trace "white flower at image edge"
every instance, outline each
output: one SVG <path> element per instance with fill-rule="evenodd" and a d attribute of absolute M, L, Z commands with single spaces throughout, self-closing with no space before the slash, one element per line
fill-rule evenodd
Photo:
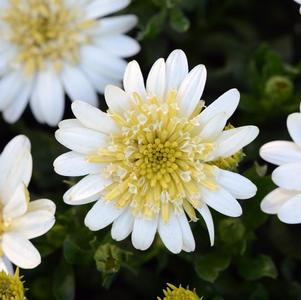
<path fill-rule="evenodd" d="M 277 214 L 280 220 L 286 223 L 292 224 L 301 223 L 301 152 L 301 113 L 291 113 L 287 119 L 287 127 L 290 135 L 294 142 L 281 140 L 269 142 L 261 147 L 260 152 L 261 157 L 267 161 L 278 166 L 272 173 L 272 180 L 278 187 L 267 195 L 261 202 L 261 209 L 268 214 Z"/>
<path fill-rule="evenodd" d="M 103 93 L 105 86 L 109 83 L 118 85 L 123 75 L 126 65 L 124 58 L 134 55 L 139 52 L 140 47 L 137 41 L 125 34 L 137 24 L 137 18 L 133 15 L 125 15 L 104 17 L 122 9 L 129 5 L 130 0 L 0 0 L 0 108 L 6 121 L 12 123 L 18 120 L 29 102 L 33 115 L 39 122 L 54 126 L 63 118 L 65 91 L 72 101 L 83 100 L 97 107 L 97 92 Z"/>
<path fill-rule="evenodd" d="M 300 5 L 301 5 L 301 0 L 293 0 Z M 301 15 L 301 6 L 299 10 L 299 11 Z"/>
<path fill-rule="evenodd" d="M 27 188 L 32 174 L 32 159 L 30 151 L 31 146 L 29 140 L 24 136 L 20 135 L 11 140 L 4 149 L 0 157 L 0 271 L 4 270 L 6 273 L 14 274 L 13 270 L 12 263 L 21 268 L 30 269 L 35 267 L 40 264 L 41 258 L 38 251 L 29 240 L 44 234 L 54 225 L 55 220 L 54 216 L 55 210 L 55 204 L 51 201 L 47 199 L 42 199 L 30 201 Z"/>
<path fill-rule="evenodd" d="M 85 218 L 85 224 L 91 231 L 99 230 L 113 223 L 111 234 L 116 241 L 124 240 L 130 233 L 135 248 L 145 250 L 152 244 L 157 230 L 162 241 L 171 252 L 178 253 L 182 250 L 189 252 L 195 250 L 195 242 L 188 220 L 197 221 L 197 212 L 202 216 L 208 228 L 211 244 L 214 244 L 214 226 L 208 206 L 228 216 L 237 217 L 242 214 L 242 209 L 237 199 L 246 199 L 255 195 L 256 187 L 246 178 L 238 174 L 218 168 L 215 164 L 216 160 L 229 157 L 238 152 L 258 135 L 258 128 L 254 126 L 246 126 L 223 131 L 228 119 L 234 113 L 239 101 L 239 92 L 235 89 L 229 90 L 204 110 L 201 99 L 206 79 L 206 68 L 202 65 L 198 65 L 188 72 L 187 58 L 182 50 L 174 50 L 165 61 L 162 57 L 156 61 L 150 71 L 145 84 L 138 64 L 135 60 L 128 64 L 124 76 L 124 89 L 110 85 L 105 89 L 105 97 L 109 110 L 105 113 L 83 102 L 74 102 L 71 107 L 76 119 L 61 121 L 55 137 L 58 141 L 71 150 L 57 158 L 54 163 L 55 171 L 63 176 L 86 176 L 65 193 L 64 201 L 72 206 L 97 201 Z"/>

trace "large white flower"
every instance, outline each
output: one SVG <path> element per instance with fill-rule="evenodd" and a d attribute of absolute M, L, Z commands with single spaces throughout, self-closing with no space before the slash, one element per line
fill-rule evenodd
<path fill-rule="evenodd" d="M 290 224 L 301 223 L 301 183 L 300 179 L 301 173 L 301 113 L 291 113 L 287 119 L 287 127 L 293 142 L 289 141 L 281 141 L 283 140 L 269 142 L 261 147 L 260 154 L 262 158 L 271 163 L 279 166 L 272 172 L 272 180 L 278 187 L 267 195 L 261 202 L 261 209 L 268 214 L 277 214 L 280 220 Z"/>
<path fill-rule="evenodd" d="M 12 274 L 13 272 L 11 262 L 17 266 L 27 269 L 34 268 L 42 261 L 39 253 L 29 240 L 42 235 L 48 231 L 53 225 L 55 221 L 54 217 L 55 209 L 55 204 L 51 201 L 47 199 L 41 199 L 34 201 L 30 201 L 27 187 L 31 178 L 32 168 L 32 159 L 30 151 L 30 142 L 26 137 L 21 135 L 16 137 L 7 144 L 0 157 L 0 269 Z"/>
<path fill-rule="evenodd" d="M 81 100 L 97 106 L 97 91 L 103 93 L 105 85 L 109 83 L 118 84 L 122 77 L 127 63 L 123 58 L 136 54 L 140 48 L 136 41 L 124 34 L 136 25 L 138 19 L 133 15 L 127 15 L 102 18 L 127 6 L 131 0 L 0 0 L 0 74 L 1 78 L 0 83 L 0 109 L 3 113 L 4 119 L 8 122 L 14 122 L 21 116 L 29 100 L 34 117 L 40 122 L 54 126 L 62 119 L 64 108 L 64 91 L 68 94 L 71 100 Z"/>
<path fill-rule="evenodd" d="M 105 97 L 110 110 L 105 113 L 83 102 L 73 102 L 72 109 L 76 119 L 62 121 L 56 134 L 57 141 L 72 150 L 58 157 L 54 163 L 56 173 L 67 176 L 86 176 L 64 194 L 64 201 L 69 204 L 76 205 L 97 201 L 85 218 L 85 225 L 92 230 L 99 230 L 113 223 L 111 234 L 114 239 L 120 241 L 132 233 L 132 242 L 135 248 L 145 250 L 152 244 L 157 230 L 165 246 L 172 252 L 193 251 L 196 246 L 187 217 L 193 221 L 197 221 L 196 210 L 205 219 L 209 232 L 212 245 L 214 241 L 214 231 L 212 218 L 207 205 L 228 216 L 237 217 L 241 215 L 242 209 L 236 198 L 243 199 L 253 197 L 257 188 L 247 179 L 240 175 L 216 167 L 215 162 L 220 159 L 229 157 L 251 142 L 258 135 L 258 127 L 248 126 L 223 131 L 228 118 L 234 113 L 239 101 L 239 94 L 236 88 L 228 91 L 200 113 L 203 107 L 201 99 L 206 79 L 206 68 L 202 65 L 198 65 L 189 72 L 187 60 L 183 50 L 174 50 L 165 62 L 163 58 L 156 61 L 150 71 L 145 85 L 138 63 L 134 60 L 128 64 L 124 77 L 124 90 L 111 85 L 106 88 Z"/>

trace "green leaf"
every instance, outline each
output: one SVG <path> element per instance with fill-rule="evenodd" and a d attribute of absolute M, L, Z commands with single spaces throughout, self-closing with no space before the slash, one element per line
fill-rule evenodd
<path fill-rule="evenodd" d="M 170 22 L 171 26 L 175 31 L 182 32 L 186 32 L 190 27 L 190 22 L 189 20 L 180 9 L 176 8 L 175 8 L 171 10 L 170 15 Z"/>
<path fill-rule="evenodd" d="M 200 278 L 204 280 L 212 283 L 215 282 L 221 272 L 227 268 L 230 264 L 230 257 L 227 256 L 221 253 L 211 253 L 200 258 L 195 265 L 195 269 L 197 274 Z"/>
<path fill-rule="evenodd" d="M 273 261 L 270 256 L 264 255 L 260 255 L 254 258 L 246 257 L 240 259 L 238 266 L 239 273 L 246 279 L 249 280 L 257 280 L 263 277 L 268 277 L 273 278 L 275 279 L 278 275 L 278 273 L 275 265 Z"/>

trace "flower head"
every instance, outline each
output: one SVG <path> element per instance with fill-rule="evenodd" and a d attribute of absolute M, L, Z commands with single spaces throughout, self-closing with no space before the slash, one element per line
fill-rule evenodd
<path fill-rule="evenodd" d="M 192 291 L 188 289 L 184 289 L 181 285 L 178 287 L 168 283 L 167 286 L 166 290 L 163 290 L 164 296 L 164 298 L 162 299 L 160 297 L 156 298 L 159 300 L 199 300 L 200 299 L 196 293 L 194 289 L 194 291 Z"/>
<path fill-rule="evenodd" d="M 32 166 L 32 159 L 30 151 L 30 142 L 26 137 L 21 135 L 16 137 L 7 144 L 0 157 L 0 255 L 0 269 L 12 274 L 12 266 L 10 261 L 21 268 L 29 269 L 36 267 L 41 261 L 40 254 L 29 240 L 42 235 L 48 231 L 53 225 L 55 221 L 54 217 L 55 207 L 54 203 L 47 199 L 42 199 L 34 201 L 30 201 L 29 194 L 27 187 L 31 178 Z"/>
<path fill-rule="evenodd" d="M 292 224 L 297 223 L 301 223 L 301 186 L 300 182 L 301 170 L 301 136 L 300 132 L 301 126 L 301 113 L 291 113 L 287 119 L 287 125 L 289 133 L 293 141 L 274 141 L 267 143 L 261 147 L 260 154 L 262 158 L 271 163 L 279 166 L 272 172 L 272 180 L 278 187 L 267 195 L 261 202 L 261 209 L 268 214 L 277 214 L 280 220 L 286 223 Z"/>
<path fill-rule="evenodd" d="M 91 1 L 65 0 L 2 0 L 0 6 L 0 77 L 0 92 L 1 96 L 0 105 L 5 120 L 9 122 L 15 122 L 23 112 L 29 99 L 32 111 L 36 119 L 40 122 L 54 126 L 61 120 L 64 110 L 64 90 L 72 100 L 82 100 L 97 106 L 97 91 L 102 93 L 105 85 L 112 82 L 117 84 L 122 77 L 126 64 L 123 58 L 136 54 L 139 50 L 139 44 L 133 39 L 123 34 L 135 26 L 137 19 L 132 15 L 102 18 L 127 6 L 131 0 L 95 0 Z"/>
<path fill-rule="evenodd" d="M 99 230 L 113 222 L 112 237 L 117 240 L 122 240 L 132 232 L 132 243 L 138 249 L 145 250 L 152 244 L 157 230 L 163 242 L 170 251 L 177 253 L 182 250 L 193 251 L 195 244 L 188 220 L 197 221 L 196 210 L 202 215 L 208 227 L 212 245 L 214 237 L 212 218 L 207 205 L 229 216 L 239 216 L 243 210 L 235 198 L 245 199 L 255 195 L 256 188 L 250 181 L 240 175 L 218 168 L 213 162 L 232 156 L 256 137 L 258 129 L 252 125 L 223 131 L 227 121 L 238 105 L 239 93 L 234 89 L 226 93 L 200 113 L 204 104 L 200 99 L 204 88 L 206 77 L 206 68 L 202 65 L 198 65 L 189 72 L 186 56 L 180 49 L 171 53 L 166 62 L 161 58 L 151 68 L 145 86 L 139 66 L 135 61 L 129 63 L 124 76 L 124 90 L 114 86 L 107 86 L 105 96 L 109 109 L 107 114 L 83 102 L 76 102 L 71 106 L 76 119 L 63 121 L 59 125 L 60 129 L 56 132 L 56 139 L 72 151 L 62 155 L 54 163 L 56 173 L 67 176 L 77 176 L 88 175 L 63 195 L 65 202 L 74 205 L 97 201 L 86 217 L 85 224 L 92 230 Z"/>
<path fill-rule="evenodd" d="M 5 300 L 23 300 L 24 298 L 24 288 L 22 280 L 19 275 L 19 270 L 18 267 L 14 275 L 10 274 L 8 274 L 4 271 L 0 271 L 0 299 Z"/>

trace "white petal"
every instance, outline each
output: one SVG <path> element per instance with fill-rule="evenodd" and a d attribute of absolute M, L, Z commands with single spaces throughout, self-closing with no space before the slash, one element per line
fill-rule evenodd
<path fill-rule="evenodd" d="M 33 84 L 33 88 L 31 93 L 30 102 L 30 106 L 32 113 L 35 118 L 39 123 L 43 124 L 45 123 L 45 119 L 43 113 L 43 109 L 42 111 L 41 104 L 42 104 L 39 98 L 37 87 L 37 82 L 36 80 Z"/>
<path fill-rule="evenodd" d="M 56 206 L 53 201 L 52 201 L 48 199 L 37 199 L 39 200 L 31 201 L 28 204 L 28 208 L 27 212 L 39 211 L 44 210 L 54 215 L 56 210 Z"/>
<path fill-rule="evenodd" d="M 81 128 L 85 128 L 82 123 L 78 120 L 74 118 L 75 119 L 66 119 L 61 121 L 58 125 L 59 129 L 73 128 L 76 127 Z"/>
<path fill-rule="evenodd" d="M 216 115 L 222 112 L 227 114 L 227 118 L 230 118 L 236 109 L 238 105 L 240 97 L 239 91 L 236 89 L 231 89 L 226 92 L 217 99 L 212 103 L 203 111 L 200 114 L 197 118 L 198 122 L 202 125 L 206 124 L 212 118 Z"/>
<path fill-rule="evenodd" d="M 32 83 L 30 82 L 31 83 L 27 83 L 16 97 L 14 101 L 4 110 L 3 115 L 4 120 L 9 123 L 13 123 L 17 121 L 20 117 L 24 111 L 29 100 L 32 88 Z"/>
<path fill-rule="evenodd" d="M 133 229 L 134 222 L 134 218 L 131 212 L 131 208 L 129 208 L 124 212 L 116 219 L 115 220 L 112 226 L 111 233 L 113 239 L 117 241 L 125 240 L 126 236 L 127 238 Z"/>
<path fill-rule="evenodd" d="M 85 225 L 92 231 L 97 231 L 104 228 L 110 224 L 123 213 L 125 208 L 116 208 L 115 202 L 111 201 L 110 201 L 98 200 L 91 209 L 86 216 L 85 221 Z"/>
<path fill-rule="evenodd" d="M 165 62 L 163 58 L 159 58 L 153 65 L 151 69 L 147 78 L 146 84 L 146 88 L 149 95 L 158 97 L 158 99 L 162 101 L 164 99 L 166 83 L 166 67 Z"/>
<path fill-rule="evenodd" d="M 72 105 L 72 110 L 77 119 L 85 126 L 91 129 L 102 132 L 107 134 L 111 134 L 118 131 L 120 129 L 119 128 L 113 120 L 105 113 L 95 107 L 92 106 L 84 102 L 79 101 L 75 101 Z"/>
<path fill-rule="evenodd" d="M 272 179 L 276 185 L 277 185 L 282 188 L 290 190 L 296 190 L 301 191 L 301 180 L 300 182 L 301 174 L 301 163 L 292 163 L 288 164 L 285 164 L 278 167 L 273 171 L 272 175 Z"/>
<path fill-rule="evenodd" d="M 239 174 L 225 170 L 219 169 L 217 169 L 216 179 L 219 184 L 225 189 L 232 194 L 235 198 L 240 199 L 248 199 L 254 197 L 256 193 L 257 189 L 257 188 L 250 180 L 243 176 Z"/>
<path fill-rule="evenodd" d="M 0 272 L 3 271 L 8 274 L 13 275 L 14 275 L 14 271 L 13 267 L 11 263 L 7 258 L 6 256 L 1 256 L 0 259 Z"/>
<path fill-rule="evenodd" d="M 216 149 L 213 154 L 214 158 L 212 159 L 216 159 L 220 157 L 228 157 L 236 153 L 255 139 L 259 133 L 259 129 L 255 126 L 244 126 L 240 127 L 223 131 L 219 138 L 216 141 Z"/>
<path fill-rule="evenodd" d="M 210 241 L 211 246 L 215 245 L 214 244 L 214 240 L 215 234 L 214 229 L 214 225 L 211 213 L 207 205 L 205 204 L 203 204 L 202 207 L 197 209 L 198 211 L 201 215 L 204 220 L 208 230 Z"/>
<path fill-rule="evenodd" d="M 177 254 L 181 252 L 183 244 L 182 231 L 179 222 L 177 218 L 174 214 L 171 214 L 169 220 L 165 223 L 160 217 L 158 231 L 161 239 L 164 244 L 167 248 L 170 251 L 175 254 Z"/>
<path fill-rule="evenodd" d="M 296 193 L 298 192 L 289 191 L 284 189 L 278 188 L 271 192 L 266 195 L 263 199 L 260 205 L 262 211 L 268 214 L 277 214 L 281 206 L 287 201 L 291 198 L 298 194 Z"/>
<path fill-rule="evenodd" d="M 82 201 L 87 199 L 88 203 L 91 196 L 94 200 L 94 197 L 99 195 L 99 194 L 104 188 L 110 184 L 111 184 L 111 180 L 100 175 L 92 174 L 94 175 L 89 175 L 85 177 L 82 179 L 65 193 L 63 197 L 65 202 L 69 204 L 75 205 L 80 204 L 77 202 Z"/>
<path fill-rule="evenodd" d="M 56 126 L 63 116 L 64 110 L 64 103 L 65 105 L 64 96 L 64 92 L 63 87 L 56 73 L 50 70 L 46 70 L 39 73 L 38 75 L 35 90 L 36 96 L 39 102 L 39 106 L 42 114 L 46 123 L 51 126 Z"/>
<path fill-rule="evenodd" d="M 89 174 L 95 174 L 100 172 L 106 165 L 99 163 L 90 163 L 84 155 L 72 151 L 60 155 L 58 158 L 55 159 L 54 164 L 54 169 L 56 173 L 61 175 L 64 176 L 83 176 Z"/>
<path fill-rule="evenodd" d="M 107 104 L 109 108 L 112 112 L 121 113 L 122 113 L 126 112 L 130 105 L 129 98 L 127 94 L 124 91 L 118 87 L 112 85 L 108 85 L 105 89 L 105 99 Z"/>
<path fill-rule="evenodd" d="M 58 142 L 59 142 L 63 145 L 71 150 L 84 154 L 96 153 L 99 148 L 106 146 L 107 142 L 107 135 L 95 131 L 91 129 L 75 127 L 73 128 L 67 128 L 59 129 L 55 132 L 55 136 Z"/>
<path fill-rule="evenodd" d="M 198 65 L 191 70 L 180 85 L 178 93 L 177 98 L 179 102 L 179 107 L 180 111 L 183 116 L 189 116 L 192 114 L 200 100 L 203 92 L 206 81 L 207 73 L 206 69 L 204 65 Z"/>
<path fill-rule="evenodd" d="M 293 113 L 289 115 L 287 119 L 287 127 L 290 135 L 294 141 L 294 142 L 300 146 L 301 146 L 301 131 L 300 133 L 301 125 L 301 113 Z"/>
<path fill-rule="evenodd" d="M 134 15 L 122 15 L 120 16 L 115 16 L 103 18 L 98 21 L 99 25 L 99 26 L 96 27 L 98 28 L 93 30 L 97 36 L 100 35 L 112 35 L 125 33 L 135 27 L 138 21 L 137 17 Z"/>
<path fill-rule="evenodd" d="M 195 241 L 190 227 L 189 223 L 185 214 L 180 214 L 182 215 L 177 216 L 180 227 L 182 232 L 183 246 L 183 250 L 187 252 L 191 252 L 195 250 Z"/>
<path fill-rule="evenodd" d="M 297 224 L 301 223 L 301 194 L 298 194 L 284 203 L 279 209 L 278 214 L 279 219 L 283 222 L 289 224 Z"/>
<path fill-rule="evenodd" d="M 61 73 L 61 78 L 65 89 L 68 95 L 72 101 L 80 100 L 89 103 L 93 105 L 97 105 L 97 96 L 95 90 L 90 82 L 83 72 L 79 68 L 66 64 L 65 64 Z"/>
<path fill-rule="evenodd" d="M 26 186 L 22 183 L 20 183 L 14 192 L 14 193 L 5 206 L 4 205 L 3 214 L 4 220 L 8 220 L 16 218 L 21 216 L 26 213 L 27 209 L 27 200 L 28 202 L 27 195 Z"/>
<path fill-rule="evenodd" d="M 140 51 L 140 46 L 138 42 L 134 39 L 128 36 L 124 35 L 110 35 L 106 36 L 100 36 L 99 38 L 95 39 L 94 40 L 98 46 L 99 46 L 105 50 L 119 57 L 128 57 L 132 56 L 136 54 Z"/>
<path fill-rule="evenodd" d="M 133 246 L 137 249 L 140 250 L 144 251 L 150 247 L 154 240 L 157 229 L 158 224 L 158 220 L 157 215 L 156 217 L 150 220 L 143 217 L 136 217 L 134 222 L 132 235 L 131 236 Z"/>
<path fill-rule="evenodd" d="M 166 61 L 166 91 L 172 90 L 173 89 L 177 90 L 179 87 L 184 78 L 187 76 L 188 72 L 188 64 L 187 59 L 185 53 L 181 50 L 178 49 L 171 52 Z"/>
<path fill-rule="evenodd" d="M 127 67 L 125 71 L 123 82 L 125 91 L 130 95 L 135 92 L 139 94 L 142 98 L 146 98 L 146 93 L 144 81 L 139 64 L 135 61 L 131 61 L 127 66 Z"/>
<path fill-rule="evenodd" d="M 86 6 L 86 9 L 85 18 L 89 19 L 98 18 L 113 13 L 122 9 L 128 6 L 130 2 L 130 0 L 94 0 Z"/>
<path fill-rule="evenodd" d="M 239 217 L 242 213 L 242 209 L 239 203 L 229 192 L 224 189 L 220 187 L 215 191 L 212 191 L 205 188 L 202 189 L 203 195 L 203 199 L 206 203 L 209 206 L 224 215 L 232 217 Z"/>
<path fill-rule="evenodd" d="M 31 242 L 26 239 L 21 235 L 17 233 L 10 232 L 3 235 L 2 245 L 3 251 L 7 258 L 17 266 L 24 269 L 31 269 L 37 267 L 41 262 L 41 257 L 37 249 L 33 246 Z"/>
<path fill-rule="evenodd" d="M 286 141 L 273 141 L 263 145 L 260 149 L 260 156 L 265 160 L 268 162 L 278 165 L 287 164 L 285 163 L 301 162 L 301 150 L 294 142 Z"/>
<path fill-rule="evenodd" d="M 30 212 L 29 212 L 24 215 L 16 220 L 14 221 L 12 229 L 13 231 L 18 233 L 27 239 L 31 239 L 42 235 L 49 231 L 53 226 L 55 222 L 55 219 L 53 214 L 48 211 L 44 210 L 38 210 Z"/>

